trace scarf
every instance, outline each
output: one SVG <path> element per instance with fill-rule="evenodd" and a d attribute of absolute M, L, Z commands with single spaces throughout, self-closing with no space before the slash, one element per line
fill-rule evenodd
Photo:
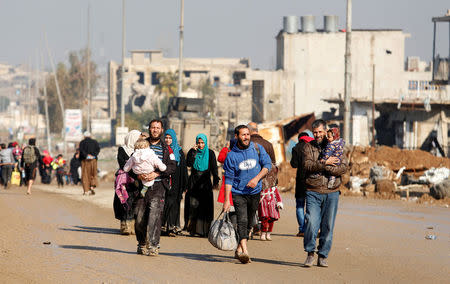
<path fill-rule="evenodd" d="M 175 132 L 173 129 L 169 129 L 164 133 L 164 137 L 168 135 L 170 135 L 172 139 L 172 143 L 169 145 L 172 150 L 174 155 L 175 155 L 175 160 L 177 161 L 177 165 L 181 164 L 180 163 L 180 152 L 182 148 L 179 145 L 177 141 L 177 137 Z"/>
<path fill-rule="evenodd" d="M 125 151 L 130 158 L 133 153 L 134 151 L 134 146 L 137 140 L 139 139 L 141 132 L 137 130 L 132 130 L 125 136 L 124 141 L 124 145 L 122 146 Z"/>
<path fill-rule="evenodd" d="M 207 143 L 207 138 L 205 134 L 198 134 L 196 138 L 196 143 L 198 143 L 199 139 L 202 139 L 206 146 L 202 149 L 197 148 L 197 151 L 193 167 L 197 170 L 200 171 L 204 171 L 208 169 L 209 161 L 209 151 Z"/>

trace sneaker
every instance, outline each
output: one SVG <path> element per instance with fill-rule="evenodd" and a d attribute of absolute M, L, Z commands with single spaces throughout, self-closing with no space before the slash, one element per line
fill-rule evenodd
<path fill-rule="evenodd" d="M 156 247 L 149 247 L 148 252 L 148 254 L 146 255 L 151 256 L 157 256 L 159 253 L 159 249 Z"/>
<path fill-rule="evenodd" d="M 304 263 L 304 267 L 311 267 L 313 265 L 314 261 L 314 253 L 308 253 L 308 255 Z"/>
<path fill-rule="evenodd" d="M 267 232 L 266 236 L 266 240 L 268 241 L 272 241 L 272 239 L 269 232 L 268 234 Z"/>
<path fill-rule="evenodd" d="M 327 258 L 319 256 L 317 264 L 317 266 L 322 267 L 328 267 L 328 265 Z"/>
<path fill-rule="evenodd" d="M 144 245 L 138 245 L 137 248 L 137 254 L 142 255 L 148 255 L 149 252 L 148 251 L 147 247 Z"/>
<path fill-rule="evenodd" d="M 267 239 L 266 238 L 266 234 L 264 231 L 262 234 L 261 232 L 260 240 L 262 241 L 266 241 Z"/>

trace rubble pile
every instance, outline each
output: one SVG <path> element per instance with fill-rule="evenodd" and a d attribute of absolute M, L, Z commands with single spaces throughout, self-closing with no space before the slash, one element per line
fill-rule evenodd
<path fill-rule="evenodd" d="M 450 158 L 437 157 L 427 152 L 419 150 L 404 150 L 394 147 L 381 146 L 376 148 L 372 147 L 366 147 L 356 146 L 349 149 L 348 153 L 348 157 L 350 164 L 350 170 L 347 177 L 349 183 L 343 183 L 342 190 L 346 195 L 376 195 L 377 198 L 397 199 L 405 195 L 408 199 L 410 191 L 421 196 L 420 200 L 428 202 L 432 199 L 428 198 L 430 195 L 436 199 L 440 199 L 447 203 L 450 199 L 450 184 L 449 180 L 450 170 Z"/>
<path fill-rule="evenodd" d="M 407 198 L 411 197 L 417 199 L 421 203 L 431 203 L 442 202 L 446 204 L 450 204 L 450 158 L 437 157 L 427 152 L 419 150 L 404 150 L 394 147 L 383 146 L 375 147 L 367 147 L 355 146 L 347 149 L 346 153 L 350 164 L 350 171 L 342 177 L 341 191 L 344 195 L 369 196 L 377 198 L 394 199 Z M 278 179 L 280 189 L 284 191 L 294 190 L 295 184 L 296 169 L 293 169 L 288 162 L 284 162 L 279 167 Z"/>

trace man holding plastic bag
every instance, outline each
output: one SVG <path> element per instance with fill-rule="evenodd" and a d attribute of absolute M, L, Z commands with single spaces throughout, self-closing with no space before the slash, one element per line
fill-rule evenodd
<path fill-rule="evenodd" d="M 247 247 L 247 241 L 249 237 L 249 231 L 252 225 L 252 218 L 256 213 L 259 204 L 260 194 L 262 187 L 261 180 L 268 172 L 271 168 L 271 159 L 263 147 L 250 141 L 250 133 L 248 127 L 243 124 L 235 128 L 235 137 L 238 141 L 227 156 L 224 164 L 225 178 L 225 200 L 223 206 L 223 211 L 228 212 L 230 208 L 230 202 L 229 197 L 231 192 L 234 205 L 237 217 L 237 228 L 239 245 L 234 256 L 243 264 L 251 262 Z"/>

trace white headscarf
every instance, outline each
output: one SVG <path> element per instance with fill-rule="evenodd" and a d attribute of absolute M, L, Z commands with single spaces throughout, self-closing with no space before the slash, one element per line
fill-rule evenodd
<path fill-rule="evenodd" d="M 132 130 L 125 136 L 124 141 L 124 145 L 122 146 L 125 151 L 129 157 L 133 154 L 134 150 L 134 146 L 137 140 L 139 139 L 141 132 L 137 130 Z"/>

